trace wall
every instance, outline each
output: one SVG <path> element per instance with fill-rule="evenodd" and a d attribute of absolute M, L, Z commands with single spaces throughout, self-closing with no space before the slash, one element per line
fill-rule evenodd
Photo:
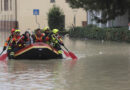
<path fill-rule="evenodd" d="M 35 22 L 35 16 L 33 14 L 33 9 L 39 9 L 40 11 L 40 15 L 38 17 L 38 22 L 40 23 L 40 27 L 43 28 L 43 27 L 48 25 L 47 22 L 48 24 L 47 19 L 47 13 L 48 13 L 50 8 L 55 4 L 55 5 L 60 7 L 63 11 L 65 15 L 65 24 L 66 28 L 71 27 L 73 23 L 74 14 L 73 10 L 69 7 L 68 2 L 67 4 L 65 0 L 56 0 L 56 3 L 50 3 L 50 0 L 18 0 L 18 16 L 19 28 L 22 30 L 27 30 L 29 28 L 32 30 L 36 29 L 38 26 Z M 80 9 L 78 9 L 76 15 L 76 26 L 82 26 L 82 21 L 86 21 L 87 20 L 86 17 L 86 12 L 84 10 Z"/>
<path fill-rule="evenodd" d="M 15 26 L 17 22 L 16 19 L 16 14 L 15 11 L 16 13 L 15 4 L 15 0 L 8 0 L 8 6 L 6 7 L 8 7 L 6 11 L 4 8 L 4 0 L 0 0 L 0 30 L 3 31 L 7 31 L 14 27 L 17 27 Z"/>
<path fill-rule="evenodd" d="M 92 13 L 94 13 L 94 15 L 99 16 L 97 17 L 101 18 L 101 12 L 98 13 L 94 11 L 92 12 L 88 11 L 87 14 L 88 12 L 88 24 L 93 24 L 98 26 L 99 27 L 117 27 L 124 26 L 128 26 L 128 13 L 124 14 L 126 15 L 116 17 L 116 19 L 115 20 L 111 20 L 106 23 L 107 24 L 96 23 L 96 21 L 91 19 L 93 19 L 93 14 Z"/>

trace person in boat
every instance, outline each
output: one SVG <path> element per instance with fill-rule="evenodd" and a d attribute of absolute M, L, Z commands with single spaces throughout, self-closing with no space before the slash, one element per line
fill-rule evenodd
<path fill-rule="evenodd" d="M 10 53 L 8 53 L 9 60 L 10 59 L 14 57 L 14 52 L 22 48 L 23 46 L 22 42 L 24 42 L 22 40 L 24 37 L 20 35 L 20 31 L 21 30 L 17 29 L 15 30 L 15 34 L 12 39 L 10 43 L 11 50 L 10 48 Z"/>
<path fill-rule="evenodd" d="M 25 31 L 24 35 L 23 33 L 24 39 L 23 39 L 25 46 L 29 45 L 33 43 L 33 40 L 31 34 L 30 35 L 29 31 Z"/>
<path fill-rule="evenodd" d="M 11 35 L 9 36 L 4 44 L 3 52 L 5 50 L 6 50 L 7 47 L 10 42 L 15 34 L 15 29 L 12 29 L 11 31 Z"/>
<path fill-rule="evenodd" d="M 11 46 L 11 44 L 12 39 L 15 35 L 15 30 L 14 27 L 11 31 L 11 34 L 7 39 L 4 44 L 3 51 L 5 51 L 8 46 L 8 50 L 7 51 L 9 55 L 12 49 Z"/>
<path fill-rule="evenodd" d="M 44 42 L 44 38 L 45 34 L 43 33 L 41 33 L 41 29 L 36 29 L 35 34 L 33 35 L 32 36 L 34 44 L 36 42 Z"/>
<path fill-rule="evenodd" d="M 51 39 L 52 44 L 53 42 L 53 47 L 57 49 L 60 56 L 61 54 L 62 56 L 62 51 L 60 45 L 63 45 L 64 46 L 61 36 L 57 33 L 59 33 L 59 30 L 58 29 L 54 29 L 52 30 Z"/>
<path fill-rule="evenodd" d="M 20 35 L 20 31 L 21 30 L 17 29 L 15 31 L 15 38 L 14 36 L 11 43 L 12 45 L 11 46 L 13 49 L 13 51 L 16 51 L 24 47 L 24 40 L 23 42 L 24 36 L 22 35 Z"/>
<path fill-rule="evenodd" d="M 44 42 L 48 44 L 52 43 L 51 42 L 50 40 L 52 32 L 51 32 L 49 27 L 47 26 L 43 28 L 43 31 L 45 35 L 44 38 Z"/>

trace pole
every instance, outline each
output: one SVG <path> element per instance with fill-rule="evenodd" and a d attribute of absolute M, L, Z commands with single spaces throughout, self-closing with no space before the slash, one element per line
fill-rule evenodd
<path fill-rule="evenodd" d="M 37 20 L 37 15 L 35 15 L 35 19 L 36 23 L 38 26 L 39 29 L 40 27 L 40 25 Z"/>

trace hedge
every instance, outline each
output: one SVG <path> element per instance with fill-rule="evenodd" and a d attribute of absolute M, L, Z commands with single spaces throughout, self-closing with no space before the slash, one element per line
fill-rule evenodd
<path fill-rule="evenodd" d="M 99 40 L 106 40 L 119 41 L 123 41 L 130 42 L 130 29 L 129 31 L 127 27 L 113 28 L 101 28 L 91 25 L 90 25 L 86 27 L 80 27 L 70 28 L 69 32 L 69 36 L 71 37 L 78 38 L 85 38 Z"/>

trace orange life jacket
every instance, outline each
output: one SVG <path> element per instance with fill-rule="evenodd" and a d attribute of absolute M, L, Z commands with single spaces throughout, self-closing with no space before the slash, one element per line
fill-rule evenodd
<path fill-rule="evenodd" d="M 24 39 L 23 35 L 21 39 L 21 36 L 15 37 L 17 36 L 13 37 L 12 42 L 13 46 L 18 47 L 24 47 L 23 43 L 24 44 L 23 38 Z"/>
<path fill-rule="evenodd" d="M 7 47 L 7 46 L 12 40 L 13 36 L 9 36 L 4 44 L 5 47 Z"/>
<path fill-rule="evenodd" d="M 35 38 L 35 42 L 43 42 L 43 37 L 44 35 L 42 33 L 40 37 L 39 38 L 36 34 L 35 36 L 36 40 Z"/>

